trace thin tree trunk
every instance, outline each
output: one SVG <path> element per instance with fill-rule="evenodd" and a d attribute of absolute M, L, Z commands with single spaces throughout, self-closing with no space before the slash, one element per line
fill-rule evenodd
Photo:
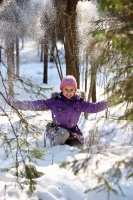
<path fill-rule="evenodd" d="M 47 85 L 48 81 L 48 43 L 47 45 L 45 41 L 44 43 L 44 72 L 43 79 L 43 83 L 46 83 Z"/>
<path fill-rule="evenodd" d="M 92 92 L 92 102 L 95 103 L 96 101 L 96 74 L 95 77 L 93 81 Z"/>
<path fill-rule="evenodd" d="M 93 103 L 94 102 L 95 104 L 96 100 L 96 76 L 98 68 L 98 66 L 97 66 L 93 63 L 91 67 L 91 77 L 90 86 L 88 98 L 88 100 L 89 102 L 91 98 Z"/>
<path fill-rule="evenodd" d="M 0 46 L 0 64 L 2 60 L 1 54 L 2 52 L 2 46 Z"/>
<path fill-rule="evenodd" d="M 59 76 L 61 77 L 61 81 L 63 79 L 63 75 L 61 66 L 60 59 L 58 53 L 57 45 L 55 45 L 56 50 L 57 54 L 58 65 L 59 67 L 58 66 L 60 73 L 60 75 Z"/>
<path fill-rule="evenodd" d="M 41 44 L 41 51 L 40 58 L 40 62 L 43 62 L 43 57 L 44 49 L 44 45 L 42 41 Z"/>
<path fill-rule="evenodd" d="M 86 51 L 86 60 L 85 73 L 85 91 L 87 94 L 87 88 L 88 90 L 87 85 L 87 79 L 88 75 L 87 77 L 88 71 L 88 58 L 89 54 L 87 50 Z M 84 115 L 85 119 L 88 119 L 88 113 L 84 112 Z"/>
<path fill-rule="evenodd" d="M 85 92 L 87 92 L 87 81 L 88 67 L 88 57 L 89 55 L 87 50 L 86 52 L 86 60 L 85 73 Z"/>
<path fill-rule="evenodd" d="M 16 37 L 16 76 L 19 77 L 19 39 L 20 38 Z"/>
<path fill-rule="evenodd" d="M 50 62 L 54 62 L 54 56 L 53 58 L 55 46 L 56 41 L 52 41 L 50 52 Z"/>
<path fill-rule="evenodd" d="M 14 97 L 14 82 L 15 74 L 14 70 L 15 72 L 14 67 L 14 43 L 13 39 L 12 39 L 9 37 L 8 36 L 6 41 L 7 55 L 7 60 L 8 70 L 7 68 L 8 79 L 9 95 L 12 95 L 10 96 Z"/>
<path fill-rule="evenodd" d="M 22 37 L 22 50 L 24 47 L 24 37 Z"/>

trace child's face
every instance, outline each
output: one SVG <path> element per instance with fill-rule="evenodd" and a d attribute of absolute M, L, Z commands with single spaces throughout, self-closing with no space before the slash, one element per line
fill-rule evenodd
<path fill-rule="evenodd" d="M 64 96 L 68 99 L 70 99 L 73 95 L 74 97 L 74 95 L 76 91 L 74 87 L 70 85 L 66 85 L 62 88 L 62 92 Z"/>

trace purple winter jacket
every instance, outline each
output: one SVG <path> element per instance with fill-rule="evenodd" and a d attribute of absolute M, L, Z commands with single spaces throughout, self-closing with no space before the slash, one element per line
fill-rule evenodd
<path fill-rule="evenodd" d="M 49 99 L 45 100 L 25 101 L 13 100 L 13 102 L 11 103 L 16 109 L 27 110 L 42 111 L 51 110 L 52 114 L 53 123 L 57 124 L 62 127 L 65 128 L 70 131 L 78 133 L 82 133 L 81 132 L 77 125 L 79 119 L 82 112 L 92 113 L 96 113 L 105 110 L 108 106 L 108 102 L 104 102 L 92 103 L 84 101 L 79 95 L 74 95 L 71 99 L 67 99 L 62 93 L 54 93 L 54 95 Z"/>

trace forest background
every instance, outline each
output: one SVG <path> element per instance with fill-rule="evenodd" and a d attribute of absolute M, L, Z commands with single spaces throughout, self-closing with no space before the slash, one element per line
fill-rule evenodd
<path fill-rule="evenodd" d="M 132 64 L 133 46 L 132 42 L 133 32 L 133 4 L 131 0 L 126 1 L 122 0 L 104 1 L 100 0 L 96 1 L 66 1 L 56 0 L 54 1 L 16 0 L 5 1 L 0 1 L 0 38 L 1 84 L 0 99 L 7 101 L 10 96 L 18 98 L 21 92 L 27 93 L 29 99 L 44 98 L 48 97 L 47 92 L 53 88 L 49 87 L 49 62 L 53 62 L 57 70 L 58 78 L 57 80 L 61 80 L 64 75 L 71 74 L 76 77 L 78 84 L 78 88 L 86 91 L 86 100 L 93 102 L 100 100 L 102 92 L 104 93 L 103 99 L 111 96 L 110 102 L 110 106 L 114 107 L 115 109 L 119 107 L 120 111 L 112 115 L 108 111 L 105 115 L 106 119 L 124 124 L 123 129 L 126 135 L 128 127 L 132 131 L 132 124 L 133 112 L 132 101 L 133 97 L 132 82 Z M 1 145 L 5 150 L 7 156 L 12 153 L 15 145 L 17 152 L 15 157 L 13 157 L 16 169 L 16 176 L 19 177 L 19 168 L 18 155 L 27 151 L 29 155 L 20 161 L 25 165 L 25 170 L 29 170 L 26 160 L 32 161 L 37 158 L 41 158 L 42 152 L 38 151 L 37 147 L 33 150 L 27 141 L 28 135 L 33 130 L 35 139 L 39 132 L 38 127 L 29 124 L 23 113 L 13 107 L 12 110 L 19 119 L 19 126 L 20 130 L 25 132 L 25 139 L 18 138 L 18 131 L 12 122 L 10 113 L 0 103 L 1 116 L 6 116 L 10 125 L 12 136 L 9 141 L 7 133 L 1 126 Z M 43 69 L 42 82 L 48 86 L 42 88 L 31 80 L 21 76 L 21 48 L 24 48 L 26 39 L 35 40 L 38 53 L 38 58 L 43 65 Z M 126 177 L 131 179 L 133 174 L 132 169 L 132 155 L 127 161 L 122 160 L 117 163 L 117 170 L 123 165 L 127 172 Z M 97 124 L 96 122 L 89 144 L 89 149 L 94 145 L 93 140 L 97 134 Z M 100 179 L 106 187 L 107 191 L 113 191 L 112 187 L 103 175 Z M 33 181 L 33 177 L 30 176 L 29 180 L 30 190 L 33 191 L 35 182 Z M 25 63 L 30 59 L 27 52 L 25 59 Z M 130 142 L 128 139 L 128 144 L 132 144 L 132 135 L 130 135 Z M 84 116 L 87 121 L 89 117 L 85 112 Z M 22 145 L 29 149 L 23 151 Z M 59 47 L 59 43 L 63 48 L 61 51 Z M 3 198 L 6 198 L 6 190 Z M 31 58 L 33 63 L 34 57 Z M 99 95 L 99 87 L 101 91 Z M 116 127 L 115 132 L 118 127 Z"/>

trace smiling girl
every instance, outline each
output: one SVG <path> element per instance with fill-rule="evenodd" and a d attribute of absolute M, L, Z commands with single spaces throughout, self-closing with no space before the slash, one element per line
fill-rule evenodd
<path fill-rule="evenodd" d="M 51 110 L 52 116 L 52 122 L 47 124 L 46 129 L 46 135 L 49 139 L 51 146 L 57 145 L 61 145 L 66 144 L 79 146 L 83 144 L 84 142 L 84 138 L 82 133 L 77 124 L 79 120 L 80 116 L 82 112 L 92 113 L 96 113 L 104 110 L 109 107 L 108 106 L 108 102 L 103 102 L 94 103 L 86 102 L 81 96 L 76 94 L 77 90 L 77 83 L 75 77 L 71 75 L 67 75 L 69 76 L 64 77 L 61 82 L 60 87 L 61 92 L 59 93 L 54 93 L 51 98 L 46 100 L 24 101 L 14 100 L 14 99 L 10 102 L 12 106 L 14 106 L 16 109 L 27 110 L 42 111 Z"/>

